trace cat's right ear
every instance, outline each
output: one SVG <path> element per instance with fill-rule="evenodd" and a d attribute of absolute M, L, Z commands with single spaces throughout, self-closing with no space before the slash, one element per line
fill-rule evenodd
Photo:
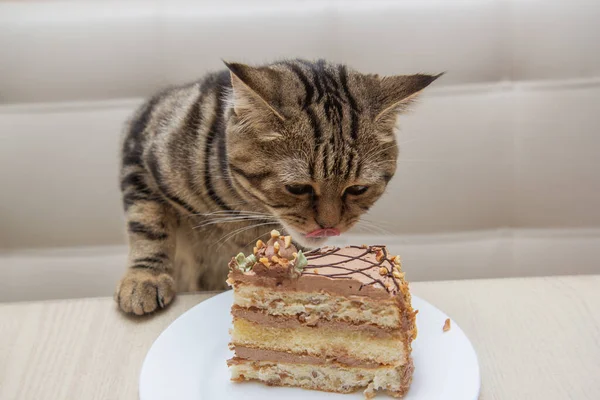
<path fill-rule="evenodd" d="M 231 78 L 233 93 L 233 106 L 235 114 L 249 120 L 259 120 L 274 116 L 283 121 L 285 119 L 280 111 L 276 107 L 278 91 L 277 88 L 280 87 L 281 76 L 278 72 L 267 67 L 262 67 L 258 68 L 239 63 L 231 63 L 223 61 L 231 73 Z"/>

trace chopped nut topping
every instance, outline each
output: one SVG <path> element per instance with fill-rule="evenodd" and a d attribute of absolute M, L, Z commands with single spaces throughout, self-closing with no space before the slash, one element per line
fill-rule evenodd
<path fill-rule="evenodd" d="M 267 267 L 268 267 L 270 263 L 269 262 L 268 258 L 264 257 L 263 257 L 259 259 L 259 262 L 266 266 Z"/>
<path fill-rule="evenodd" d="M 450 330 L 451 328 L 451 322 L 449 318 L 447 320 L 446 318 L 443 328 L 443 332 L 446 332 Z"/>
<path fill-rule="evenodd" d="M 294 257 L 295 260 L 297 258 L 298 254 L 299 253 L 295 252 L 291 255 Z"/>
<path fill-rule="evenodd" d="M 398 279 L 402 279 L 404 278 L 404 274 L 396 270 L 393 271 L 393 276 L 397 278 Z"/>
<path fill-rule="evenodd" d="M 259 239 L 256 243 L 256 247 L 259 249 L 265 246 L 264 242 L 263 241 Z"/>
<path fill-rule="evenodd" d="M 274 263 L 279 263 L 280 259 L 275 255 L 274 254 L 271 258 L 271 261 Z"/>
<path fill-rule="evenodd" d="M 364 249 L 367 249 L 369 247 L 365 244 L 362 244 L 360 247 Z"/>
<path fill-rule="evenodd" d="M 396 255 L 391 258 L 391 259 L 395 264 L 400 265 L 401 265 L 401 259 L 399 255 Z"/>
<path fill-rule="evenodd" d="M 273 245 L 273 247 L 276 253 L 279 253 L 280 247 L 280 246 L 279 242 L 275 242 Z"/>
<path fill-rule="evenodd" d="M 383 276 L 387 275 L 389 271 L 388 271 L 386 267 L 380 267 L 379 272 L 379 274 Z"/>
<path fill-rule="evenodd" d="M 285 247 L 286 249 L 290 247 L 292 242 L 292 239 L 290 235 L 284 237 L 284 241 Z"/>
<path fill-rule="evenodd" d="M 310 314 L 307 318 L 306 316 L 306 324 L 309 326 L 314 326 L 318 324 L 319 319 L 318 315 L 314 314 Z"/>
<path fill-rule="evenodd" d="M 376 392 L 377 393 L 373 382 L 371 382 L 367 387 L 363 393 L 366 399 L 372 399 L 376 396 Z"/>
<path fill-rule="evenodd" d="M 384 258 L 384 252 L 380 249 L 378 249 L 376 254 L 376 258 L 377 262 L 382 262 Z"/>
<path fill-rule="evenodd" d="M 280 232 L 276 230 L 272 230 L 271 233 L 271 238 L 276 239 L 280 237 L 281 236 Z"/>
<path fill-rule="evenodd" d="M 258 247 L 254 247 L 253 250 L 253 254 L 255 254 L 256 255 L 258 251 Z"/>

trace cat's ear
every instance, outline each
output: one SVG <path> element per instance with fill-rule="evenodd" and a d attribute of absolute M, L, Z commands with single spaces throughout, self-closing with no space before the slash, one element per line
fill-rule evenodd
<path fill-rule="evenodd" d="M 422 74 L 408 75 L 390 76 L 381 78 L 375 77 L 377 81 L 375 93 L 373 93 L 372 103 L 375 121 L 384 124 L 389 123 L 394 124 L 399 113 L 403 111 L 418 94 L 444 73 L 436 75 L 430 75 Z"/>
<path fill-rule="evenodd" d="M 258 119 L 274 115 L 281 120 L 285 120 L 282 114 L 276 107 L 278 91 L 281 79 L 280 73 L 267 67 L 252 67 L 244 64 L 224 62 L 231 74 L 231 78 L 233 93 L 233 107 L 236 115 L 243 116 L 250 119 Z"/>

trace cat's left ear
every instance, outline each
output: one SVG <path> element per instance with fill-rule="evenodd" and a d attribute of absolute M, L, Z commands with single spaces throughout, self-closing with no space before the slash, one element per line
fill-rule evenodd
<path fill-rule="evenodd" d="M 416 97 L 419 93 L 442 75 L 442 73 L 437 75 L 431 75 L 421 74 L 392 76 L 377 78 L 377 89 L 374 95 L 373 103 L 374 117 L 375 121 L 381 123 L 395 123 L 398 114 L 404 110 Z"/>
<path fill-rule="evenodd" d="M 239 63 L 232 63 L 224 62 L 231 73 L 231 78 L 233 93 L 233 105 L 236 115 L 243 116 L 250 119 L 260 119 L 275 116 L 281 120 L 286 120 L 276 106 L 278 92 L 277 88 L 282 86 L 280 84 L 281 78 L 280 73 L 267 67 L 253 67 Z"/>

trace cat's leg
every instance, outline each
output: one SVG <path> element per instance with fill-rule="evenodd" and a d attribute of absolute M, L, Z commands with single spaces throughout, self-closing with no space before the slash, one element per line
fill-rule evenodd
<path fill-rule="evenodd" d="M 117 286 L 115 298 L 122 311 L 139 315 L 150 313 L 160 308 L 166 307 L 172 300 L 175 294 L 175 284 L 173 276 L 175 244 L 176 217 L 174 211 L 169 205 L 159 201 L 137 201 L 127 208 L 127 222 L 129 238 L 129 251 L 127 272 Z"/>

